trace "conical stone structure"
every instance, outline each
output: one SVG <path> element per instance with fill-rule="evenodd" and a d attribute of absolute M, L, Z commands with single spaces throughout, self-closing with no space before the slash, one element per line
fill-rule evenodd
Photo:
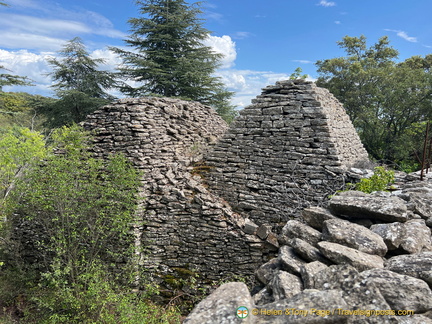
<path fill-rule="evenodd" d="M 253 235 L 248 235 L 243 231 L 244 219 L 238 214 L 232 211 L 227 203 L 207 190 L 202 178 L 202 173 L 206 172 L 206 166 L 196 162 L 202 160 L 203 155 L 226 131 L 228 126 L 212 108 L 199 103 L 169 98 L 139 98 L 135 99 L 122 99 L 106 106 L 88 116 L 83 126 L 94 133 L 94 155 L 105 158 L 110 153 L 123 152 L 142 173 L 139 206 L 135 222 L 136 246 L 142 246 L 141 265 L 161 280 L 160 284 L 166 284 L 172 276 L 181 278 L 196 271 L 200 276 L 200 280 L 216 280 L 234 274 L 251 274 L 263 261 L 263 246 L 265 242 Z"/>
<path fill-rule="evenodd" d="M 328 90 L 317 87 L 314 83 L 300 80 L 278 82 L 273 86 L 269 86 L 243 111 L 206 159 L 211 171 L 207 177 L 211 189 L 230 203 L 233 209 L 252 219 L 257 224 L 268 224 L 277 229 L 284 225 L 288 219 L 305 207 L 325 204 L 329 196 L 342 187 L 346 180 L 346 172 L 350 167 L 363 165 L 368 162 L 368 156 L 351 122 L 342 105 Z"/>

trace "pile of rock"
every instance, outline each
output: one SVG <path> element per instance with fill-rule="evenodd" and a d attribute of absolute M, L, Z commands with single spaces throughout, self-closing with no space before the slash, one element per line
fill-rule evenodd
<path fill-rule="evenodd" d="M 200 311 L 206 307 L 209 314 L 207 323 L 235 322 L 256 323 L 432 323 L 432 252 L 431 235 L 432 211 L 432 182 L 408 182 L 403 189 L 390 193 L 378 192 L 370 194 L 354 191 L 345 192 L 332 198 L 327 209 L 316 207 L 306 208 L 302 214 L 304 222 L 289 220 L 278 238 L 281 246 L 277 257 L 262 265 L 255 273 L 261 286 L 255 288 L 252 298 L 243 283 L 233 283 L 221 287 L 197 306 L 184 323 L 204 323 Z M 238 306 L 246 306 L 251 314 L 245 319 L 238 318 L 235 312 Z M 227 305 L 222 312 L 211 308 L 216 299 L 220 305 Z M 407 311 L 413 311 L 415 315 L 409 315 Z M 254 317 L 252 309 L 258 314 Z M 378 311 L 370 317 L 373 310 Z"/>

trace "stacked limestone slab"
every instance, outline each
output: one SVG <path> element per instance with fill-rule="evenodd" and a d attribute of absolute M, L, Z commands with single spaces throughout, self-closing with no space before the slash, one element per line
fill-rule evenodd
<path fill-rule="evenodd" d="M 201 173 L 206 171 L 205 166 L 195 164 L 212 143 L 216 141 L 227 129 L 227 125 L 212 108 L 193 102 L 164 98 L 143 98 L 139 99 L 123 99 L 106 106 L 89 116 L 84 124 L 85 128 L 95 133 L 95 154 L 104 157 L 111 153 L 124 152 L 142 172 L 141 200 L 136 224 L 137 244 L 145 248 L 142 258 L 143 265 L 162 277 L 167 274 L 192 270 L 198 271 L 203 279 L 217 279 L 233 273 L 242 273 L 251 274 L 262 261 L 261 241 L 254 236 L 245 234 L 241 229 L 244 220 L 232 210 L 223 200 L 208 192 L 202 181 Z"/>
<path fill-rule="evenodd" d="M 256 272 L 257 286 L 250 293 L 244 283 L 232 282 L 222 286 L 198 304 L 184 322 L 189 324 L 216 323 L 325 323 L 401 323 L 432 323 L 432 245 L 431 241 L 432 209 L 429 204 L 432 199 L 432 176 L 426 181 L 409 181 L 400 184 L 402 189 L 392 192 L 377 192 L 370 194 L 354 191 L 345 192 L 335 196 L 330 200 L 328 208 L 312 207 L 303 210 L 305 224 L 293 219 L 287 222 L 279 238 L 281 246 L 277 257 L 262 265 Z M 249 308 L 249 316 L 244 319 L 237 318 L 236 310 L 240 305 Z"/>
<path fill-rule="evenodd" d="M 314 83 L 301 80 L 290 80 L 277 83 L 264 89 L 261 95 L 252 101 L 252 105 L 244 109 L 229 130 L 206 158 L 209 165 L 213 167 L 207 178 L 211 189 L 229 202 L 234 209 L 246 215 L 259 224 L 269 224 L 275 228 L 281 228 L 286 221 L 304 207 L 311 205 L 322 205 L 331 194 L 342 187 L 345 181 L 345 172 L 349 167 L 361 165 L 368 162 L 367 154 L 342 105 L 325 89 L 317 87 Z"/>

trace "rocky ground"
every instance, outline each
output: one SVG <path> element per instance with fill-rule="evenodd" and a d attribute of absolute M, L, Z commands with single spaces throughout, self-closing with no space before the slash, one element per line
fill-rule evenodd
<path fill-rule="evenodd" d="M 304 209 L 301 220 L 289 220 L 278 237 L 279 249 L 277 257 L 262 265 L 255 273 L 260 284 L 250 292 L 244 283 L 234 282 L 223 285 L 195 307 L 183 323 L 377 323 L 432 323 L 432 249 L 431 238 L 432 216 L 432 175 L 425 181 L 417 181 L 417 176 L 409 175 L 400 179 L 399 189 L 392 192 L 377 192 L 370 194 L 354 191 L 344 192 L 333 197 L 326 208 L 312 207 Z M 237 316 L 236 309 L 241 306 L 248 308 L 248 316 L 242 319 Z"/>

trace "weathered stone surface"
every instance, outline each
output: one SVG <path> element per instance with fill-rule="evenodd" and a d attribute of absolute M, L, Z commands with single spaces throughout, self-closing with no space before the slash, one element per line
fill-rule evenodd
<path fill-rule="evenodd" d="M 372 195 L 359 192 L 348 192 L 344 195 L 339 195 L 335 196 L 330 200 L 329 205 L 330 210 L 337 215 L 346 216 L 350 218 L 366 218 L 374 220 L 379 220 L 387 222 L 403 222 L 408 220 L 407 207 L 405 203 L 401 198 L 395 197 L 379 197 Z"/>
<path fill-rule="evenodd" d="M 303 281 L 305 290 L 306 289 L 316 289 L 315 284 L 315 276 L 321 271 L 327 268 L 328 266 L 318 261 L 315 261 L 310 263 L 304 264 L 301 268 L 301 277 Z"/>
<path fill-rule="evenodd" d="M 253 300 L 256 306 L 257 305 L 262 305 L 274 302 L 274 298 L 272 292 L 269 288 L 265 287 L 262 289 L 257 293 L 253 296 Z"/>
<path fill-rule="evenodd" d="M 318 231 L 322 231 L 323 226 L 324 222 L 325 221 L 329 219 L 340 219 L 335 216 L 331 214 L 329 210 L 326 209 L 321 207 L 311 207 L 304 209 L 302 212 L 302 216 L 306 223 L 310 226 L 318 230 Z"/>
<path fill-rule="evenodd" d="M 401 248 L 411 254 L 416 253 L 423 251 L 432 251 L 431 240 L 431 232 L 430 228 L 426 226 L 425 221 L 421 219 L 413 219 L 415 220 L 410 220 L 403 224 L 404 228 L 404 234 L 400 246 Z"/>
<path fill-rule="evenodd" d="M 269 261 L 261 266 L 259 268 L 255 273 L 256 277 L 259 281 L 265 285 L 267 285 L 273 278 L 275 274 L 281 267 L 281 266 L 280 262 L 278 258 L 274 258 Z"/>
<path fill-rule="evenodd" d="M 325 264 L 331 264 L 331 262 L 321 253 L 319 249 L 300 239 L 296 238 L 289 242 L 290 246 L 294 249 L 294 251 L 304 259 L 307 261 L 311 262 L 315 261 L 319 261 Z"/>
<path fill-rule="evenodd" d="M 395 256 L 387 260 L 385 264 L 385 269 L 401 274 L 406 275 L 424 280 L 432 287 L 432 252 L 422 252 L 417 254 L 405 255 L 401 255 Z"/>
<path fill-rule="evenodd" d="M 118 152 L 124 153 L 142 173 L 138 204 L 136 229 L 137 237 L 136 243 L 146 247 L 146 256 L 142 258 L 145 267 L 152 273 L 176 275 L 176 268 L 191 268 L 200 273 L 199 280 L 217 280 L 229 274 L 252 274 L 263 261 L 263 243 L 258 237 L 244 233 L 245 217 L 234 212 L 224 200 L 208 190 L 208 186 L 204 184 L 203 174 L 209 172 L 210 166 L 202 159 L 227 130 L 228 126 L 212 108 L 199 103 L 171 98 L 146 98 L 121 99 L 105 106 L 89 115 L 83 125 L 85 129 L 94 133 L 94 155 L 100 158 L 105 158 L 110 154 Z"/>
<path fill-rule="evenodd" d="M 340 309 L 349 309 L 349 307 L 342 297 L 342 292 L 338 290 L 334 290 L 320 291 L 311 289 L 305 290 L 289 299 L 282 300 L 268 304 L 258 308 L 260 313 L 255 318 L 255 323 L 270 323 L 275 324 L 290 323 L 315 324 L 327 323 L 338 324 L 347 322 L 348 316 L 339 315 L 337 311 L 332 313 L 333 310 Z M 287 309 L 289 314 L 279 316 L 275 315 L 271 316 L 264 315 L 266 310 L 281 310 L 283 315 Z M 303 313 L 297 313 L 300 309 Z"/>
<path fill-rule="evenodd" d="M 285 245 L 286 246 L 282 246 L 279 250 L 278 259 L 280 260 L 281 268 L 281 269 L 289 272 L 293 274 L 300 274 L 302 265 L 306 262 L 300 258 L 295 252 L 293 248 Z"/>
<path fill-rule="evenodd" d="M 402 316 L 398 317 L 398 324 L 432 324 L 432 319 L 425 316 L 418 314 L 414 314 L 416 315 Z"/>
<path fill-rule="evenodd" d="M 259 224 L 264 222 L 258 215 L 262 213 L 266 214 L 265 222 L 273 225 L 276 233 L 280 233 L 281 225 L 290 219 L 291 214 L 298 214 L 303 207 L 322 204 L 326 199 L 344 184 L 347 167 L 359 162 L 368 160 L 367 154 L 342 105 L 325 89 L 320 88 L 310 82 L 299 84 L 297 80 L 290 84 L 279 83 L 269 88 L 263 89 L 263 93 L 253 100 L 251 105 L 242 110 L 228 131 L 214 147 L 213 151 L 206 156 L 206 160 L 211 168 L 205 176 L 212 190 L 229 202 L 232 207 Z"/>
<path fill-rule="evenodd" d="M 271 231 L 271 226 L 262 224 L 264 225 L 259 226 L 258 230 L 257 228 L 257 233 L 256 233 L 258 237 L 264 240 L 266 239 Z"/>
<path fill-rule="evenodd" d="M 394 250 L 398 248 L 412 254 L 432 250 L 431 239 L 431 231 L 424 220 L 420 219 L 413 219 L 403 223 L 379 224 L 371 226 L 371 230 L 381 236 L 390 250 Z"/>
<path fill-rule="evenodd" d="M 408 208 L 425 220 L 432 217 L 432 206 L 431 202 L 432 198 L 432 188 L 425 186 L 424 182 L 414 182 L 411 188 L 404 188 L 402 195 L 406 197 L 408 202 Z"/>
<path fill-rule="evenodd" d="M 314 246 L 321 240 L 321 233 L 313 228 L 300 222 L 296 220 L 289 220 L 283 228 L 280 240 L 285 243 L 292 239 L 297 238 L 301 239 Z"/>
<path fill-rule="evenodd" d="M 343 297 L 346 303 L 350 306 L 350 310 L 364 310 L 363 315 L 349 315 L 347 323 L 352 324 L 361 324 L 365 323 L 378 324 L 397 324 L 398 322 L 397 317 L 392 314 L 390 306 L 382 295 L 379 289 L 372 283 L 363 283 L 359 281 L 359 277 L 346 285 L 343 291 Z M 371 311 L 378 311 L 380 315 L 374 315 Z M 382 314 L 383 311 L 387 311 L 387 313 Z"/>
<path fill-rule="evenodd" d="M 405 228 L 402 223 L 395 222 L 393 223 L 372 225 L 370 229 L 375 233 L 382 237 L 388 249 L 389 250 L 393 250 L 398 249 L 400 245 L 405 234 Z"/>
<path fill-rule="evenodd" d="M 277 251 L 279 247 L 279 243 L 277 235 L 271 232 L 270 232 L 265 240 L 265 247 L 272 251 Z"/>
<path fill-rule="evenodd" d="M 352 266 L 348 264 L 342 264 L 340 265 L 332 265 L 318 272 L 314 276 L 314 288 L 321 290 L 338 289 L 342 289 L 346 287 L 347 283 L 353 283 L 359 272 Z"/>
<path fill-rule="evenodd" d="M 364 282 L 373 283 L 379 290 L 391 308 L 395 310 L 413 310 L 417 313 L 421 313 L 428 310 L 432 309 L 432 292 L 428 285 L 424 281 L 409 276 L 403 275 L 384 269 L 375 269 L 362 272 L 359 276 Z"/>
<path fill-rule="evenodd" d="M 348 221 L 335 219 L 325 221 L 322 234 L 322 240 L 340 244 L 356 249 L 362 252 L 384 256 L 387 252 L 387 247 L 382 237 L 363 226 L 352 223 Z"/>
<path fill-rule="evenodd" d="M 303 290 L 303 284 L 300 278 L 294 275 L 284 271 L 280 270 L 275 273 L 275 275 L 267 286 L 272 292 L 274 300 L 276 301 L 289 298 L 299 293 Z"/>
<path fill-rule="evenodd" d="M 237 317 L 236 310 L 239 306 L 244 306 L 250 310 L 253 306 L 253 301 L 248 289 L 244 283 L 237 282 L 225 283 L 217 289 L 209 296 L 198 304 L 186 318 L 183 323 L 188 324 L 202 324 L 225 323 L 253 323 L 251 315 L 244 319 Z"/>
<path fill-rule="evenodd" d="M 244 227 L 243 229 L 246 234 L 248 234 L 255 235 L 257 231 L 259 226 L 255 224 L 255 223 L 248 219 L 247 220 L 246 218 Z"/>
<path fill-rule="evenodd" d="M 359 270 L 362 271 L 375 268 L 384 268 L 384 262 L 382 258 L 378 256 L 374 255 L 367 254 L 359 251 L 339 244 L 328 242 L 319 242 L 318 245 L 319 249 L 325 257 L 337 264 L 347 263 Z"/>

